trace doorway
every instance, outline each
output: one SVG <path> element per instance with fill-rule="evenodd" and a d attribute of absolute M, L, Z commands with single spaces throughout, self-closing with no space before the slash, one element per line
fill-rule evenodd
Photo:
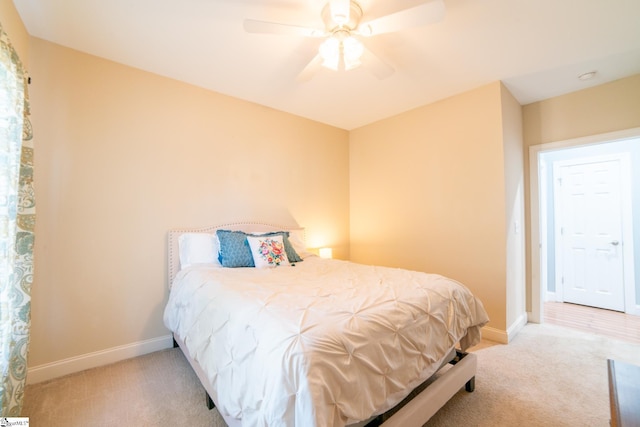
<path fill-rule="evenodd" d="M 605 294 L 617 291 L 611 288 L 613 273 L 598 269 L 596 274 L 591 272 L 600 257 L 600 261 L 612 260 L 612 264 L 620 263 L 622 290 L 616 294 L 617 305 L 607 307 L 640 316 L 640 283 L 635 284 L 635 271 L 640 271 L 640 257 L 632 248 L 640 246 L 640 236 L 634 236 L 633 229 L 640 230 L 640 151 L 640 128 L 530 147 L 530 180 L 531 268 L 532 284 L 530 321 L 543 322 L 545 301 L 572 301 L 588 305 L 594 301 L 574 299 L 575 295 L 565 298 L 565 289 L 575 290 L 579 296 L 591 292 L 590 298 L 600 302 Z M 624 204 L 619 227 L 621 238 L 613 237 L 617 231 L 597 232 L 592 236 L 591 258 L 587 258 L 587 249 L 582 250 L 574 243 L 582 237 L 579 232 L 567 237 L 581 227 L 573 217 L 576 212 L 586 209 L 599 210 L 596 221 L 600 221 L 603 209 L 607 208 L 605 203 L 596 201 L 602 192 L 594 191 L 590 202 L 584 195 L 576 198 L 580 201 L 568 202 L 555 194 L 565 192 L 565 196 L 571 198 L 572 190 L 562 190 L 554 187 L 559 186 L 557 178 L 567 180 L 576 177 L 576 186 L 585 179 L 592 179 L 592 184 L 607 174 L 615 178 L 619 174 L 626 200 L 617 204 L 615 190 L 610 200 L 616 207 Z M 573 203 L 573 210 L 563 214 L 568 217 L 556 221 L 556 204 Z M 579 208 L 579 203 L 590 203 L 591 207 Z M 617 227 L 615 221 L 607 226 L 613 230 Z M 558 223 L 572 223 L 569 229 Z M 572 283 L 566 283 L 571 275 L 575 276 Z"/>

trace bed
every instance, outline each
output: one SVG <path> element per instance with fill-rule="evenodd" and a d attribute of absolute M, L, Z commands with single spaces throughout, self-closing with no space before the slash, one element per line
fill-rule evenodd
<path fill-rule="evenodd" d="M 168 268 L 169 298 L 164 315 L 165 323 L 206 390 L 209 408 L 215 405 L 228 426 L 320 426 L 369 425 L 400 426 L 421 425 L 462 388 L 473 391 L 477 361 L 475 355 L 463 351 L 480 341 L 480 328 L 489 321 L 481 302 L 462 285 L 444 276 L 321 258 L 306 251 L 303 228 L 258 223 L 236 223 L 204 228 L 171 230 L 168 235 Z M 245 264 L 247 247 L 253 262 L 252 266 Z"/>

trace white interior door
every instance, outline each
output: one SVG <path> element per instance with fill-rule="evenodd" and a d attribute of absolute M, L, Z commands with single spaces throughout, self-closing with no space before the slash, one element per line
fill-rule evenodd
<path fill-rule="evenodd" d="M 554 199 L 556 215 L 556 284 L 561 293 L 563 301 L 620 311 L 625 310 L 625 298 L 623 254 L 622 247 L 623 243 L 621 173 L 621 158 L 616 156 L 603 156 L 603 157 L 554 162 Z"/>

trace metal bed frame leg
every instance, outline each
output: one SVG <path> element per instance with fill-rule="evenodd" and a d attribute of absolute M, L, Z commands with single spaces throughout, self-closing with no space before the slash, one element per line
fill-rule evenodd
<path fill-rule="evenodd" d="M 459 362 L 465 357 L 469 354 L 460 350 L 456 349 L 456 356 L 453 360 L 449 362 L 450 364 L 454 365 Z M 474 376 L 468 380 L 465 385 L 465 390 L 468 392 L 473 392 L 475 389 L 475 376 Z"/>
<path fill-rule="evenodd" d="M 206 401 L 207 407 L 210 411 L 211 410 L 214 408 L 215 408 L 215 404 L 207 392 L 205 392 L 206 396 Z"/>
<path fill-rule="evenodd" d="M 468 392 L 473 392 L 475 389 L 475 377 L 474 375 L 465 385 L 465 390 Z"/>

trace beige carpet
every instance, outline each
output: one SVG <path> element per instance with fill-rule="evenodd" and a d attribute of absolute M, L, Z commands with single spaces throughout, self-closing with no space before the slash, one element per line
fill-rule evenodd
<path fill-rule="evenodd" d="M 606 358 L 612 358 L 640 365 L 640 346 L 591 335 L 554 326 L 529 324 L 509 345 L 499 345 L 485 341 L 473 350 L 478 356 L 478 370 L 475 393 L 468 393 L 462 390 L 425 425 L 429 427 L 460 425 L 482 426 L 609 426 L 609 415 Z M 23 416 L 29 416 L 31 427 L 48 426 L 225 426 L 217 412 L 206 410 L 203 389 L 179 350 L 171 349 L 26 387 Z"/>

